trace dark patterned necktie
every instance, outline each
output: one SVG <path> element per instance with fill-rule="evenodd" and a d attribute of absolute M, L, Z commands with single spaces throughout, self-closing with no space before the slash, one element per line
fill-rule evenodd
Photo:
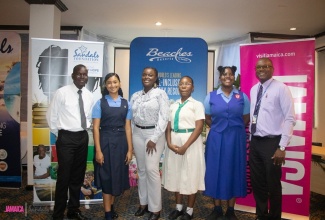
<path fill-rule="evenodd" d="M 257 94 L 257 98 L 255 107 L 254 112 L 254 116 L 256 121 L 254 122 L 256 123 L 252 123 L 251 128 L 251 134 L 254 134 L 256 131 L 256 127 L 258 115 L 261 103 L 261 100 L 263 92 L 263 87 L 264 86 L 260 85 L 259 90 Z"/>
<path fill-rule="evenodd" d="M 81 126 L 85 131 L 87 128 L 87 124 L 84 110 L 84 106 L 82 96 L 82 90 L 78 90 L 79 98 L 79 104 L 81 119 Z"/>

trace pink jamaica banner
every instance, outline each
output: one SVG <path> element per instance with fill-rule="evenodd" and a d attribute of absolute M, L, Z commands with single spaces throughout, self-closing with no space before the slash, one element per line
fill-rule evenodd
<path fill-rule="evenodd" d="M 258 59 L 264 57 L 269 58 L 273 61 L 274 69 L 273 78 L 285 83 L 290 89 L 294 100 L 297 123 L 294 128 L 293 135 L 289 145 L 286 149 L 286 162 L 282 169 L 282 189 L 283 195 L 282 212 L 308 216 L 309 214 L 310 192 L 310 178 L 311 160 L 312 138 L 312 130 L 314 107 L 314 82 L 315 48 L 315 39 L 304 39 L 302 40 L 252 44 L 240 46 L 241 90 L 249 96 L 251 87 L 255 84 L 259 82 L 255 75 L 255 66 Z M 255 202 L 252 191 L 250 178 L 249 163 L 247 163 L 247 197 L 237 200 L 237 204 L 255 207 Z"/>

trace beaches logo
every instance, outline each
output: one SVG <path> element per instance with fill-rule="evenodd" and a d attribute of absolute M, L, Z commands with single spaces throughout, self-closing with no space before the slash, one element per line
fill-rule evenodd
<path fill-rule="evenodd" d="M 161 61 L 174 60 L 180 63 L 191 63 L 191 59 L 187 57 L 191 57 L 193 56 L 192 52 L 183 52 L 183 48 L 179 48 L 177 51 L 167 52 L 162 52 L 157 48 L 149 48 L 149 52 L 145 55 L 149 58 L 150 56 L 149 61 Z"/>
<path fill-rule="evenodd" d="M 87 47 L 86 47 L 82 45 L 78 48 L 74 50 L 74 54 L 73 57 L 75 61 L 99 61 L 99 55 L 96 50 L 95 52 L 88 51 Z"/>

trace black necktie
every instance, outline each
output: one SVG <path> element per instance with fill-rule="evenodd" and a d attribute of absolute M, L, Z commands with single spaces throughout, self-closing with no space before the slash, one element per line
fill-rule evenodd
<path fill-rule="evenodd" d="M 264 86 L 260 85 L 257 95 L 256 105 L 255 106 L 254 113 L 253 117 L 255 118 L 255 123 L 252 123 L 251 128 L 251 134 L 254 134 L 256 131 L 257 117 L 259 112 L 261 101 L 262 96 L 263 92 L 263 87 Z"/>
<path fill-rule="evenodd" d="M 78 90 L 79 98 L 79 104 L 81 119 L 81 126 L 85 131 L 87 128 L 87 124 L 84 110 L 84 106 L 82 96 L 82 90 Z"/>

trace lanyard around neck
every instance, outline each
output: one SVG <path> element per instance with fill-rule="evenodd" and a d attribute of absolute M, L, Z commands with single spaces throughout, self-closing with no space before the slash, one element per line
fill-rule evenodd
<path fill-rule="evenodd" d="M 272 80 L 269 84 L 265 89 L 263 87 L 263 92 L 259 100 L 258 99 L 256 105 L 259 105 L 261 102 L 262 98 L 266 92 L 268 88 L 269 88 L 272 83 L 274 79 L 272 79 Z M 262 84 L 259 84 L 259 86 L 257 90 L 258 92 L 259 89 L 261 85 L 262 87 Z"/>

